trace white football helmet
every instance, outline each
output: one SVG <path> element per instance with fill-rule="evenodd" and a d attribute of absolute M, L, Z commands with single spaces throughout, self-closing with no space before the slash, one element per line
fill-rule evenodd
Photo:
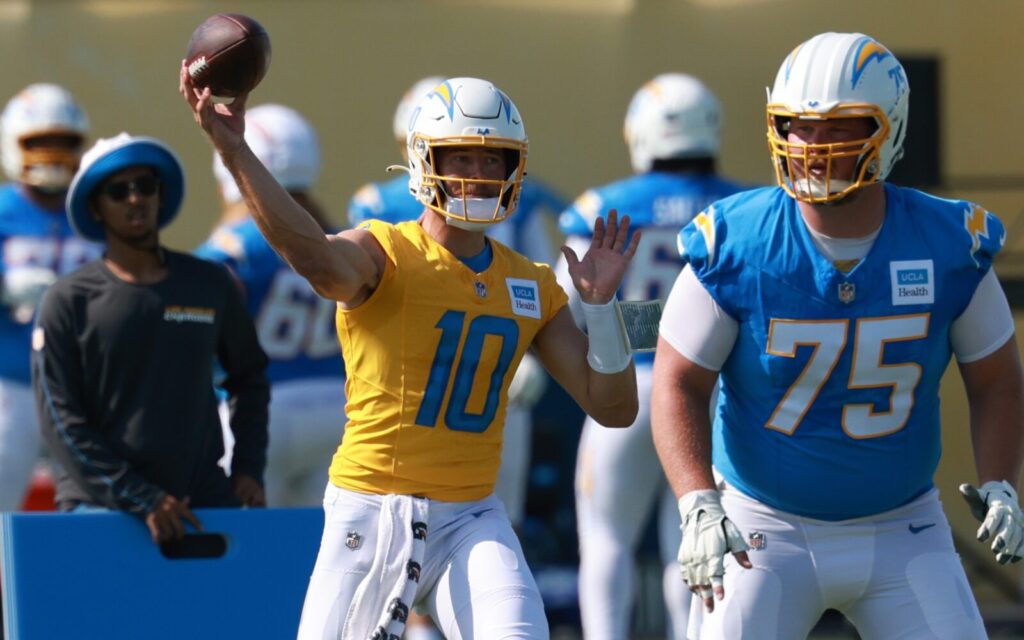
<path fill-rule="evenodd" d="M 396 109 L 393 119 L 393 133 L 396 141 L 404 154 L 406 150 L 407 137 L 409 132 L 409 119 L 415 107 L 421 99 L 432 91 L 445 81 L 444 76 L 430 76 L 419 80 L 415 83 L 405 92 Z"/>
<path fill-rule="evenodd" d="M 430 209 L 446 217 L 448 224 L 477 231 L 507 218 L 517 207 L 526 165 L 528 142 L 521 116 L 509 97 L 486 80 L 462 77 L 446 80 L 418 102 L 410 117 L 407 141 L 409 189 L 416 199 Z M 442 177 L 437 172 L 436 150 L 443 147 L 479 147 L 502 150 L 506 159 L 507 174 L 504 180 Z M 454 198 L 445 192 L 443 181 L 495 185 L 499 187 L 498 196 L 491 198 Z"/>
<path fill-rule="evenodd" d="M 823 33 L 808 40 L 792 51 L 780 67 L 767 104 L 767 135 L 778 184 L 797 200 L 813 203 L 835 202 L 863 186 L 884 180 L 902 154 L 908 121 L 909 85 L 902 65 L 884 46 L 868 36 L 857 33 Z M 835 144 L 804 144 L 787 140 L 788 123 L 793 119 L 825 120 L 872 117 L 877 125 L 870 138 Z M 794 180 L 793 161 L 803 162 L 811 156 L 831 162 L 837 158 L 858 157 L 859 161 L 851 180 L 826 179 L 824 183 L 809 176 Z"/>
<path fill-rule="evenodd" d="M 311 124 L 295 110 L 279 104 L 266 104 L 247 110 L 245 138 L 249 146 L 274 177 L 288 191 L 300 191 L 310 189 L 317 182 L 321 167 L 321 157 L 317 134 Z M 213 155 L 213 169 L 225 201 L 229 203 L 240 202 L 242 198 L 233 177 L 224 165 L 218 154 Z"/>
<path fill-rule="evenodd" d="M 0 151 L 4 170 L 9 179 L 48 191 L 58 192 L 68 188 L 78 167 L 88 131 L 88 121 L 83 111 L 69 92 L 62 87 L 52 84 L 41 83 L 28 86 L 11 99 L 0 116 Z M 43 135 L 65 135 L 77 140 L 77 144 L 66 147 L 50 146 L 30 148 L 29 140 Z"/>
<path fill-rule="evenodd" d="M 713 157 L 718 154 L 720 147 L 721 110 L 719 102 L 712 92 L 697 78 L 679 73 L 667 73 L 655 77 L 638 90 L 630 102 L 624 123 L 624 137 L 629 150 L 633 169 L 637 174 L 650 171 L 655 159 Z"/>

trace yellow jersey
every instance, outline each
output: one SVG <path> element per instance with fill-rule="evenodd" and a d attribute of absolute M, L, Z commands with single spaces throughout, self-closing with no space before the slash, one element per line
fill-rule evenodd
<path fill-rule="evenodd" d="M 360 226 L 373 234 L 389 258 L 378 287 L 367 301 L 351 311 L 339 307 L 335 321 L 346 367 L 347 426 L 330 468 L 330 480 L 340 487 L 366 493 L 415 495 L 443 501 L 481 500 L 492 492 L 500 462 L 508 387 L 521 359 L 539 331 L 568 301 L 548 265 L 537 264 L 490 238 L 494 258 L 484 272 L 476 273 L 429 236 L 416 221 L 391 224 L 374 219 Z"/>

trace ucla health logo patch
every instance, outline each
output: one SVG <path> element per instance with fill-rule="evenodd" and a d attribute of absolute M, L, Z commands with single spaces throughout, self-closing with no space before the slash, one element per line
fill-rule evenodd
<path fill-rule="evenodd" d="M 892 305 L 934 304 L 935 290 L 933 260 L 917 260 L 915 261 L 894 261 L 890 263 L 890 268 L 892 291 Z"/>
<path fill-rule="evenodd" d="M 541 312 L 538 283 L 533 280 L 506 278 L 506 282 L 511 302 L 511 310 L 516 315 L 538 319 L 541 319 Z"/>

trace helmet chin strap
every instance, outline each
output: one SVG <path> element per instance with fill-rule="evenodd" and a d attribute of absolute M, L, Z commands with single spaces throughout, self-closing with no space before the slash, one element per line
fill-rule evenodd
<path fill-rule="evenodd" d="M 463 198 L 447 197 L 445 204 L 445 211 L 453 215 L 445 217 L 447 224 L 459 228 L 469 230 L 482 230 L 494 224 L 499 220 L 494 220 L 495 214 L 502 214 L 505 206 L 500 206 L 498 197 L 484 198 Z M 469 219 L 456 218 L 452 216 L 462 216 Z"/>
<path fill-rule="evenodd" d="M 805 178 L 793 181 L 793 187 L 795 192 L 802 196 L 807 196 L 815 198 L 823 198 L 833 194 L 839 193 L 851 186 L 852 181 L 833 179 L 828 182 L 811 178 Z"/>

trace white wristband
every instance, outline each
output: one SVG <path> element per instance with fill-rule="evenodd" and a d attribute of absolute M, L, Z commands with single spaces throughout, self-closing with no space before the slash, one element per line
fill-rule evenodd
<path fill-rule="evenodd" d="M 619 323 L 615 307 L 616 302 L 614 298 L 607 303 L 600 305 L 593 305 L 583 302 L 581 303 L 589 337 L 587 360 L 592 369 L 603 374 L 614 374 L 624 370 L 631 364 L 631 355 L 626 345 Z"/>

